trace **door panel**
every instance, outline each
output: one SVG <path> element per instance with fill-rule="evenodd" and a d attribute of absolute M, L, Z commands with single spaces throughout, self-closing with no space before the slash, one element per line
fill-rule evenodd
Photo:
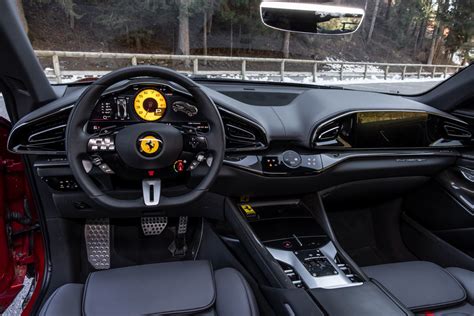
<path fill-rule="evenodd" d="M 459 160 L 456 165 L 442 172 L 426 186 L 406 198 L 404 202 L 404 209 L 408 216 L 439 237 L 474 258 L 474 179 L 470 179 L 470 173 L 472 170 L 474 176 L 474 159 L 470 154 L 466 154 Z"/>
<path fill-rule="evenodd" d="M 32 201 L 32 197 L 25 176 L 24 165 L 19 156 L 9 153 L 6 148 L 6 142 L 10 128 L 9 122 L 0 117 L 0 314 L 7 308 L 23 288 L 25 277 L 28 277 L 33 285 L 30 291 L 32 299 L 20 303 L 18 308 L 10 312 L 14 314 L 29 315 L 32 310 L 32 304 L 37 296 L 41 287 L 44 270 L 44 253 L 43 240 L 39 228 L 38 219 Z"/>

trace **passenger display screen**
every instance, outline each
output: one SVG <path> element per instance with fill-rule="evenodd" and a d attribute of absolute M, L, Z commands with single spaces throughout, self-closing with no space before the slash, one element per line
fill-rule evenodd
<path fill-rule="evenodd" d="M 467 124 L 455 119 L 428 112 L 390 110 L 392 111 L 370 111 L 352 112 L 335 119 L 316 129 L 312 146 L 319 147 L 348 148 L 358 149 L 409 148 L 444 147 L 461 147 L 471 143 L 472 133 Z"/>
<path fill-rule="evenodd" d="M 356 114 L 356 123 L 352 134 L 353 138 L 352 141 L 353 147 L 375 148 L 378 147 L 421 147 L 428 146 L 431 141 L 427 131 L 429 117 L 428 113 L 416 112 L 360 112 Z"/>

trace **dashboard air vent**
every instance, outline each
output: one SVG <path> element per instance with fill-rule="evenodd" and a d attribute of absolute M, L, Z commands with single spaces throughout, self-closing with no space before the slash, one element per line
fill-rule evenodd
<path fill-rule="evenodd" d="M 58 112 L 33 122 L 18 127 L 18 129 L 13 131 L 11 142 L 15 144 L 15 148 L 9 148 L 12 150 L 19 153 L 38 153 L 36 154 L 47 153 L 52 154 L 65 152 L 65 136 L 66 126 L 71 109 L 67 108 L 59 113 Z"/>
<path fill-rule="evenodd" d="M 62 124 L 55 126 L 36 132 L 28 137 L 28 142 L 31 144 L 44 144 L 53 143 L 59 141 L 63 141 L 65 136 L 66 124 Z"/>
<path fill-rule="evenodd" d="M 220 113 L 224 124 L 226 137 L 226 151 L 240 151 L 264 149 L 267 145 L 265 134 L 262 129 L 254 123 L 236 114 L 220 109 Z"/>
<path fill-rule="evenodd" d="M 448 137 L 456 139 L 469 139 L 472 137 L 472 133 L 468 130 L 465 128 L 453 125 L 453 124 L 446 123 L 443 127 Z"/>
<path fill-rule="evenodd" d="M 338 145 L 338 137 L 341 132 L 342 128 L 343 122 L 338 121 L 334 121 L 326 125 L 324 125 L 316 130 L 313 136 L 312 145 L 314 147 L 321 146 L 325 146 Z"/>

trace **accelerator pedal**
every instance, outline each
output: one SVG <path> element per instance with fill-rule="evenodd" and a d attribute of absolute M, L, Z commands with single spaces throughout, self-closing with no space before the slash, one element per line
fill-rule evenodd
<path fill-rule="evenodd" d="M 177 230 L 175 236 L 175 238 L 171 245 L 168 248 L 172 255 L 176 257 L 182 257 L 186 255 L 187 250 L 186 237 L 188 222 L 188 217 L 186 216 L 180 216 L 179 218 Z"/>
<path fill-rule="evenodd" d="M 168 218 L 166 217 L 143 217 L 142 216 L 141 221 L 142 230 L 145 236 L 148 236 L 159 235 L 163 232 L 166 227 L 168 222 Z"/>
<path fill-rule="evenodd" d="M 91 219 L 87 220 L 85 225 L 84 232 L 87 254 L 89 263 L 96 269 L 101 270 L 110 268 L 110 227 L 108 218 L 102 218 L 98 219 Z"/>

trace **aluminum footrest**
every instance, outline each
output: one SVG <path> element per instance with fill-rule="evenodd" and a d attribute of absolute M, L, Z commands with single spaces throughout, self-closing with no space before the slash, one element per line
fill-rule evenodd
<path fill-rule="evenodd" d="M 87 220 L 84 230 L 85 241 L 86 245 L 87 254 L 89 263 L 96 269 L 110 269 L 110 227 L 108 218 L 102 218 L 98 219 Z"/>

